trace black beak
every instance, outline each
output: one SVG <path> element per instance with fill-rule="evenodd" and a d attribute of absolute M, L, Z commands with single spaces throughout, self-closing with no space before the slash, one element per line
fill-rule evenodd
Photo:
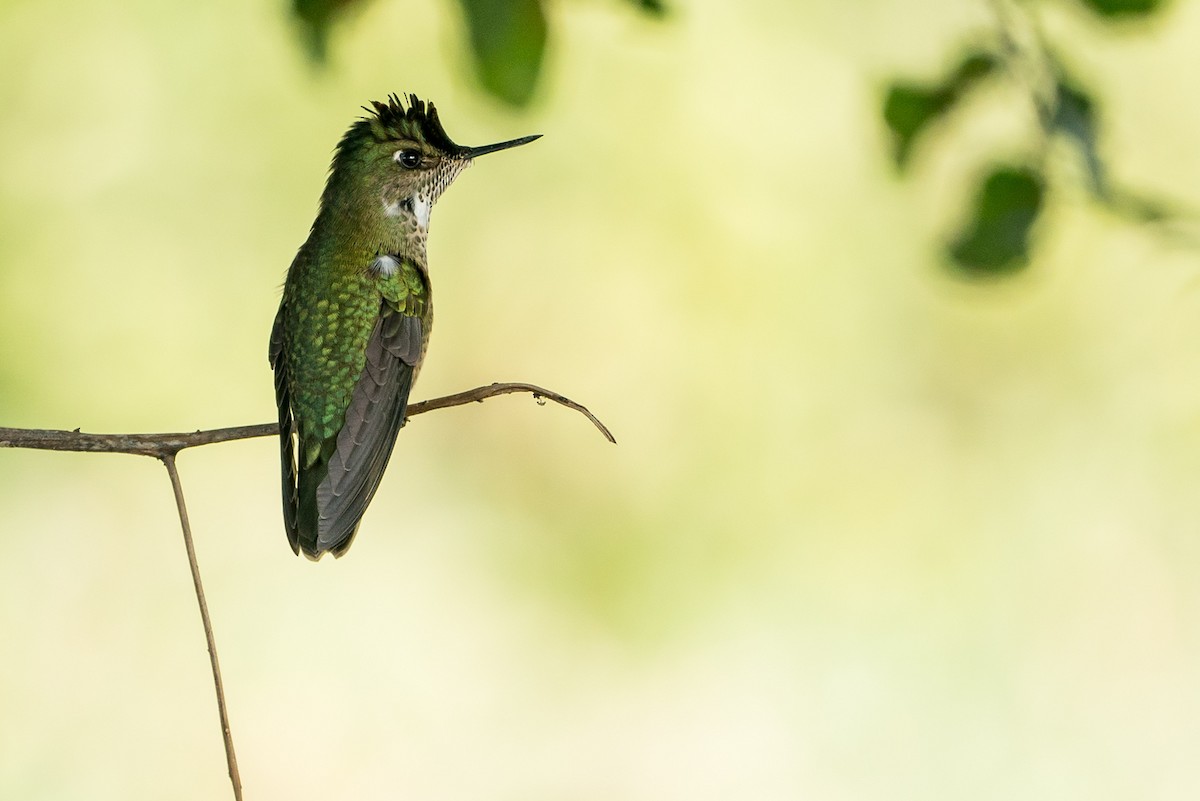
<path fill-rule="evenodd" d="M 474 147 L 465 147 L 460 150 L 460 157 L 465 158 L 472 159 L 478 156 L 527 144 L 541 137 L 541 134 L 536 134 L 498 143 Z"/>

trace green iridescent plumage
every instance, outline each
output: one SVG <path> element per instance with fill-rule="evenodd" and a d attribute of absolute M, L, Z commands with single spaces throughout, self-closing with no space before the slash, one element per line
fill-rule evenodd
<path fill-rule="evenodd" d="M 314 226 L 290 266 L 271 338 L 269 357 L 274 373 L 281 434 L 282 483 L 285 526 L 292 549 L 316 560 L 327 550 L 339 555 L 349 547 L 362 515 L 378 487 L 406 412 L 408 397 L 427 346 L 432 317 L 425 245 L 431 206 L 474 156 L 533 140 L 536 136 L 478 148 L 458 147 L 445 135 L 433 106 L 409 95 L 407 105 L 394 95 L 385 103 L 374 103 L 369 115 L 353 124 L 339 143 Z"/>

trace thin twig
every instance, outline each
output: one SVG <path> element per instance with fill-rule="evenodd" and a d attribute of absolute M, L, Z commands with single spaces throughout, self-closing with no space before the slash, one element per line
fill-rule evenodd
<path fill-rule="evenodd" d="M 1055 115 L 1058 102 L 1059 72 L 1045 36 L 1034 12 L 1011 0 L 990 0 L 1005 56 L 1004 65 L 1009 74 L 1026 94 L 1039 124 L 1041 136 L 1040 150 L 1045 151 L 1055 130 Z"/>
<path fill-rule="evenodd" d="M 197 560 L 181 482 L 176 468 L 174 453 L 161 456 L 171 481 L 180 521 L 196 598 L 198 603 L 204 629 L 216 696 L 229 777 L 232 785 L 235 801 L 242 801 L 242 788 L 226 705 L 216 645 Z"/>
<path fill-rule="evenodd" d="M 493 383 L 493 384 L 454 394 L 420 402 L 410 405 L 407 412 L 408 417 L 438 409 L 447 408 L 473 402 L 481 402 L 485 399 L 501 395 L 525 392 L 532 394 L 538 400 L 544 399 L 549 400 L 582 414 L 602 433 L 609 442 L 615 444 L 616 440 L 607 427 L 592 413 L 584 406 L 558 393 L 527 383 Z"/>
<path fill-rule="evenodd" d="M 150 456 L 161 459 L 190 447 L 239 440 L 278 435 L 277 423 L 263 424 L 181 433 L 141 434 L 93 434 L 74 431 L 9 428 L 0 427 L 0 448 L 25 448 L 62 451 L 123 453 Z M 584 406 L 558 393 L 527 383 L 494 383 L 459 393 L 410 404 L 407 411 L 408 418 L 430 411 L 482 401 L 499 395 L 526 392 L 539 399 L 545 398 L 582 414 L 611 442 L 617 442 L 604 424 Z"/>

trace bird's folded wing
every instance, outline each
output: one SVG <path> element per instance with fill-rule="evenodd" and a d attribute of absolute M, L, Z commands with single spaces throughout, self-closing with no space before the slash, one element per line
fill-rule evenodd
<path fill-rule="evenodd" d="M 408 400 L 421 350 L 423 331 L 420 317 L 406 313 L 384 298 L 380 305 L 380 313 L 367 344 L 365 365 L 352 393 L 327 471 L 316 492 L 318 514 L 317 553 L 329 550 L 338 554 L 347 548 L 363 513 L 378 487 L 405 416 Z"/>

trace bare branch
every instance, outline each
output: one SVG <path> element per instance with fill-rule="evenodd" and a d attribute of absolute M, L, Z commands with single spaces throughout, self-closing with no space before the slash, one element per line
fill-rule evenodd
<path fill-rule="evenodd" d="M 157 457 L 165 465 L 172 484 L 194 587 L 205 634 L 216 695 L 229 776 L 233 787 L 235 801 L 242 801 L 242 787 L 231 733 L 215 641 L 195 552 L 183 491 L 175 462 L 176 455 L 186 448 L 231 441 L 278 435 L 280 427 L 275 423 L 185 433 L 145 434 L 93 434 L 76 431 L 0 428 L 0 448 L 24 448 L 63 451 L 121 453 Z M 406 415 L 411 417 L 427 412 L 481 401 L 494 396 L 523 392 L 531 393 L 539 403 L 550 400 L 587 417 L 611 443 L 617 442 L 606 426 L 585 407 L 560 394 L 527 383 L 495 383 L 460 393 L 411 404 Z"/>
<path fill-rule="evenodd" d="M 26 429 L 0 427 L 0 448 L 23 448 L 64 451 L 121 453 L 150 456 L 161 459 L 174 455 L 187 448 L 230 441 L 278 435 L 278 425 L 274 423 L 182 433 L 142 434 L 93 434 L 74 431 Z M 460 393 L 410 404 L 407 411 L 408 418 L 430 411 L 477 402 L 500 395 L 527 392 L 539 400 L 546 399 L 583 414 L 611 442 L 617 442 L 606 426 L 585 407 L 558 393 L 528 383 L 494 383 Z"/>
<path fill-rule="evenodd" d="M 213 678 L 229 776 L 232 784 L 235 801 L 242 801 L 242 787 L 231 733 L 215 641 L 195 552 L 182 486 L 176 467 L 174 454 L 168 454 L 161 457 L 171 480 L 180 521 L 196 597 L 202 620 Z"/>

